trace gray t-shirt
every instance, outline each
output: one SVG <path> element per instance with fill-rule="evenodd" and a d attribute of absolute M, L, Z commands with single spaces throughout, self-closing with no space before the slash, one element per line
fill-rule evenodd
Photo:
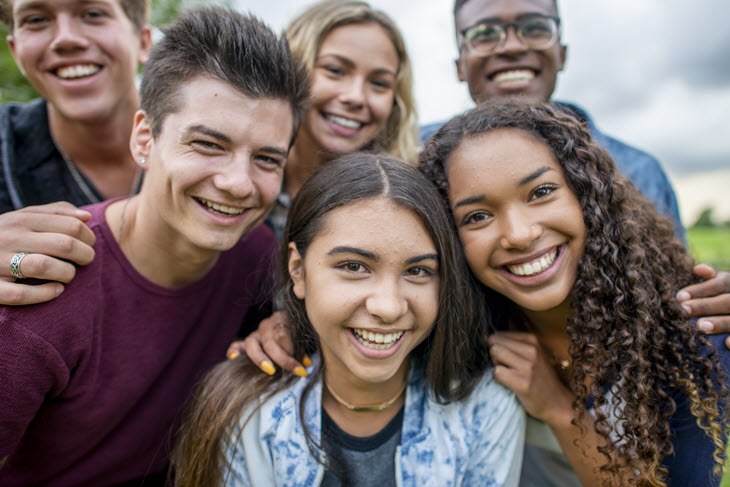
<path fill-rule="evenodd" d="M 322 408 L 322 430 L 323 446 L 328 455 L 334 469 L 345 471 L 345 479 L 331 470 L 326 471 L 321 487 L 344 487 L 348 486 L 369 487 L 386 487 L 395 485 L 395 454 L 397 447 L 400 443 L 403 418 L 403 407 L 397 414 L 380 432 L 368 437 L 355 437 L 343 431 L 329 416 Z"/>

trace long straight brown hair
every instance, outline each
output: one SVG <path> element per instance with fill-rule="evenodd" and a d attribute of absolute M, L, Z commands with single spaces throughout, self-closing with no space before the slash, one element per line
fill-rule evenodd
<path fill-rule="evenodd" d="M 370 199 L 384 198 L 413 212 L 423 223 L 435 245 L 439 258 L 440 290 L 438 315 L 432 333 L 412 352 L 413 362 L 423 364 L 427 381 L 434 398 L 444 403 L 463 398 L 469 394 L 489 364 L 487 350 L 477 338 L 486 334 L 488 322 L 484 306 L 471 278 L 438 191 L 418 170 L 390 156 L 366 153 L 354 153 L 337 159 L 316 172 L 301 188 L 291 206 L 281 245 L 281 279 L 284 299 L 296 356 L 319 351 L 318 339 L 306 313 L 303 301 L 295 297 L 287 267 L 289 242 L 293 242 L 304 259 L 310 244 L 324 226 L 328 213 L 333 209 Z M 278 373 L 268 377 L 245 357 L 221 363 L 208 374 L 196 391 L 184 423 L 176 455 L 176 485 L 181 486 L 219 485 L 228 467 L 223 449 L 240 437 L 243 410 L 252 411 L 275 393 L 289 387 L 296 379 L 310 381 L 299 407 L 300 418 L 307 393 L 322 371 L 323 364 L 306 380 Z M 321 462 L 321 445 L 305 431 L 312 454 Z"/>

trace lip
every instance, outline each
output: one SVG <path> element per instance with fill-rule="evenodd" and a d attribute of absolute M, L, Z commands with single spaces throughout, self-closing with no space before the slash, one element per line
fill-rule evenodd
<path fill-rule="evenodd" d="M 215 210 L 209 207 L 200 200 L 204 200 L 214 202 L 212 199 L 195 197 L 191 197 L 198 208 L 209 218 L 215 221 L 218 225 L 229 226 L 235 225 L 246 217 L 253 208 L 242 208 L 244 210 L 240 213 L 235 215 L 227 215 L 223 213 L 215 211 Z M 242 207 L 235 205 L 230 205 L 222 204 L 226 206 L 241 208 Z"/>
<path fill-rule="evenodd" d="M 409 333 L 407 330 L 392 330 L 382 331 L 374 329 L 367 329 L 367 331 L 384 334 L 393 333 L 399 331 L 403 331 L 402 335 L 395 343 L 392 347 L 382 350 L 371 349 L 360 343 L 356 337 L 352 328 L 348 328 L 347 331 L 349 339 L 356 349 L 366 358 L 376 360 L 381 360 L 389 358 L 396 354 L 404 342 L 406 337 Z"/>
<path fill-rule="evenodd" d="M 566 244 L 561 244 L 559 246 L 536 252 L 528 256 L 505 263 L 496 268 L 502 277 L 518 285 L 527 287 L 540 286 L 553 279 L 559 271 L 565 256 Z M 542 272 L 528 276 L 519 276 L 512 273 L 507 269 L 508 265 L 513 266 L 531 262 L 553 251 L 557 250 L 558 254 L 550 266 Z"/>

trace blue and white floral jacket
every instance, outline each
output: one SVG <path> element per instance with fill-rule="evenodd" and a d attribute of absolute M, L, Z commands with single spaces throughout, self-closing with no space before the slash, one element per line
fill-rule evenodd
<path fill-rule="evenodd" d="M 517 486 L 521 469 L 525 432 L 525 414 L 514 394 L 494 380 L 491 371 L 485 374 L 471 395 L 462 401 L 443 405 L 430 398 L 422 370 L 413 368 L 407 388 L 401 442 L 396 451 L 396 474 L 395 485 L 400 487 Z M 326 468 L 319 464 L 308 448 L 300 417 L 298 404 L 309 379 L 301 379 L 290 388 L 271 397 L 246 421 L 249 415 L 244 414 L 236 439 L 226 452 L 231 468 L 224 475 L 224 486 L 275 486 L 302 487 L 320 486 Z M 304 419 L 312 437 L 319 442 L 321 435 L 321 401 L 322 383 L 318 380 L 307 397 Z"/>

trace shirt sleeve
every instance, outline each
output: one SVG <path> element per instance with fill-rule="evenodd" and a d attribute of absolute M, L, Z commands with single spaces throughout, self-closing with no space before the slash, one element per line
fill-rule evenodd
<path fill-rule="evenodd" d="M 15 322 L 5 313 L 0 315 L 0 412 L 0 459 L 10 455 L 15 451 L 29 425 L 37 413 L 47 395 L 52 395 L 67 383 L 70 375 L 68 367 L 54 347 L 37 334 Z"/>

